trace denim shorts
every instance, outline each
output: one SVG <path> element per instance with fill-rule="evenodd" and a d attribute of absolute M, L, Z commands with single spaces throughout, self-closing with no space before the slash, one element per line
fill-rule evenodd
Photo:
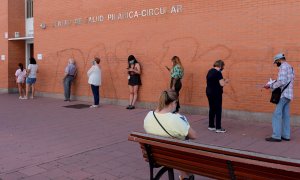
<path fill-rule="evenodd" d="M 26 84 L 31 84 L 29 85 L 35 84 L 36 80 L 36 78 L 27 78 L 26 80 Z"/>

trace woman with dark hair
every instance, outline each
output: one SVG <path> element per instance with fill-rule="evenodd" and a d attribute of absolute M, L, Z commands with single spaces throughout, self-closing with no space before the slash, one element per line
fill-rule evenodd
<path fill-rule="evenodd" d="M 185 116 L 181 115 L 178 113 L 175 114 L 172 112 L 176 109 L 178 97 L 177 91 L 170 89 L 161 93 L 157 109 L 154 111 L 150 111 L 146 116 L 144 120 L 144 128 L 147 133 L 155 135 L 173 138 L 182 140 L 189 139 L 196 139 L 197 134 L 191 127 Z M 180 180 L 193 180 L 194 176 L 187 172 L 180 171 Z"/>
<path fill-rule="evenodd" d="M 30 60 L 30 64 L 28 66 L 27 71 L 26 88 L 26 95 L 24 99 L 28 99 L 29 91 L 30 91 L 30 87 L 32 88 L 32 92 L 31 99 L 35 98 L 34 97 L 35 90 L 36 76 L 38 72 L 38 64 L 37 66 L 35 58 L 31 57 Z"/>
<path fill-rule="evenodd" d="M 141 82 L 140 73 L 141 75 L 141 66 L 133 55 L 130 55 L 128 58 L 128 83 L 130 95 L 129 100 L 129 105 L 125 108 L 128 109 L 135 109 L 135 105 L 138 95 L 138 91 L 139 87 L 142 83 Z"/>
<path fill-rule="evenodd" d="M 226 130 L 222 128 L 221 124 L 222 106 L 222 101 L 223 87 L 229 82 L 228 79 L 225 80 L 222 75 L 222 73 L 221 73 L 224 68 L 225 64 L 222 60 L 217 60 L 214 64 L 212 69 L 209 70 L 207 75 L 206 77 L 207 81 L 206 94 L 208 99 L 209 105 L 209 125 L 208 130 L 214 131 L 218 133 L 224 133 L 227 131 Z M 215 122 L 215 117 L 216 119 L 216 125 Z"/>
<path fill-rule="evenodd" d="M 20 94 L 19 99 L 24 99 L 25 93 L 25 84 L 26 74 L 26 70 L 24 68 L 22 63 L 19 63 L 18 65 L 19 69 L 15 72 L 16 80 L 16 82 L 18 86 L 19 96 Z"/>
<path fill-rule="evenodd" d="M 175 90 L 179 97 L 179 91 L 181 90 L 182 86 L 181 80 L 183 77 L 184 73 L 184 69 L 181 62 L 180 58 L 177 56 L 173 56 L 171 60 L 173 64 L 172 69 L 166 66 L 166 67 L 170 73 L 171 77 L 170 86 L 171 89 Z M 178 100 L 176 108 L 174 112 L 175 113 L 179 112 L 180 105 L 179 100 Z"/>

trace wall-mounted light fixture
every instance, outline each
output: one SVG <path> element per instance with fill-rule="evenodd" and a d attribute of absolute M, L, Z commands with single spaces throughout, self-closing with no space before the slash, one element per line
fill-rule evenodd
<path fill-rule="evenodd" d="M 46 29 L 46 27 L 47 27 L 45 23 L 41 23 L 40 26 L 42 29 Z"/>

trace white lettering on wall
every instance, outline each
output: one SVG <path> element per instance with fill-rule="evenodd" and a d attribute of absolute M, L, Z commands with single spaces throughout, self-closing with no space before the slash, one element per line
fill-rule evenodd
<path fill-rule="evenodd" d="M 105 21 L 115 21 L 135 19 L 154 16 L 160 16 L 170 14 L 175 14 L 182 13 L 183 11 L 183 6 L 181 5 L 173 5 L 170 7 L 159 7 L 146 9 L 138 10 L 126 11 L 124 12 L 110 13 L 103 15 L 92 16 L 84 18 L 78 18 L 70 20 L 60 20 L 55 22 L 53 26 L 54 27 L 67 27 L 73 25 L 91 24 L 94 23 L 101 23 Z"/>

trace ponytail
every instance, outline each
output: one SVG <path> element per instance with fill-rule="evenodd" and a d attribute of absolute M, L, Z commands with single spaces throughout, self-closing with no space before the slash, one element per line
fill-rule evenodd
<path fill-rule="evenodd" d="M 18 65 L 20 68 L 23 73 L 24 68 L 22 63 L 19 63 Z"/>
<path fill-rule="evenodd" d="M 163 91 L 160 96 L 158 106 L 157 108 L 159 112 L 160 111 L 170 104 L 174 101 L 175 101 L 179 98 L 178 97 L 177 93 L 173 90 L 166 90 L 168 91 Z"/>

